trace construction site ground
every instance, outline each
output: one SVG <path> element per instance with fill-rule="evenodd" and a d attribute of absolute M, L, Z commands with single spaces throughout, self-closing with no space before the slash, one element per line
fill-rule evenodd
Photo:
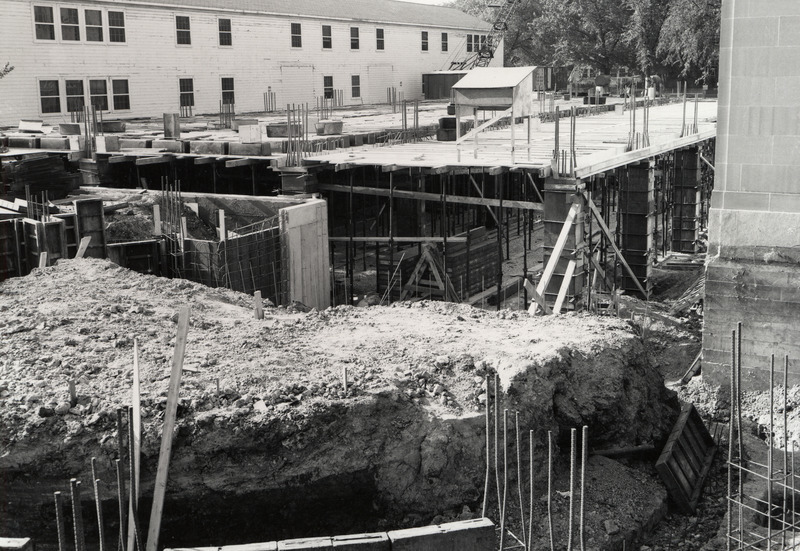
<path fill-rule="evenodd" d="M 157 458 L 178 308 L 188 304 L 192 311 L 162 542 L 166 546 L 217 545 L 304 536 L 391 529 L 479 515 L 483 497 L 485 376 L 500 375 L 502 408 L 520 412 L 523 489 L 528 487 L 526 429 L 535 429 L 534 486 L 534 549 L 549 549 L 546 521 L 546 429 L 554 430 L 555 456 L 554 517 L 557 542 L 566 539 L 569 483 L 569 428 L 589 424 L 591 449 L 657 444 L 666 437 L 676 417 L 678 402 L 662 381 L 681 377 L 700 346 L 696 325 L 688 318 L 627 320 L 578 314 L 542 319 L 507 310 L 492 312 L 466 306 L 423 301 L 368 308 L 342 306 L 319 312 L 302 307 L 268 308 L 264 320 L 253 319 L 251 298 L 235 292 L 133 273 L 104 260 L 70 260 L 0 284 L 0 463 L 6 491 L 0 533 L 35 537 L 45 550 L 55 542 L 52 490 L 66 490 L 70 476 L 88 481 L 90 457 L 98 457 L 100 488 L 112 534 L 116 494 L 112 464 L 117 451 L 115 409 L 130 402 L 133 339 L 139 339 L 143 400 L 143 509 L 147 512 Z M 725 493 L 724 453 L 719 453 L 695 517 L 668 511 L 665 494 L 649 456 L 614 460 L 592 455 L 587 466 L 586 537 L 589 549 L 620 549 L 624 540 L 656 550 L 718 548 Z M 708 420 L 725 420 L 727 405 L 717 392 L 695 379 L 678 394 L 693 401 Z M 754 428 L 763 420 L 767 401 L 757 393 L 744 399 Z M 514 433 L 511 429 L 509 501 L 518 503 Z M 515 534 L 523 533 L 518 505 L 508 507 L 508 525 Z M 488 516 L 498 521 L 496 486 L 490 485 Z M 668 316 L 668 302 L 645 305 Z M 77 402 L 69 400 L 69 381 L 76 384 Z M 268 522 L 250 523 L 247 510 Z M 792 418 L 792 435 L 797 434 L 800 418 Z M 642 305 L 628 301 L 627 308 L 639 312 Z M 342 381 L 347 369 L 347 395 Z"/>

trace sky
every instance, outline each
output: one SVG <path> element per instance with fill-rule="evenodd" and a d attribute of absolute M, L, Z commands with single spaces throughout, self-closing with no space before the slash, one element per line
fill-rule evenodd
<path fill-rule="evenodd" d="M 432 5 L 443 5 L 449 3 L 450 0 L 400 0 L 402 1 L 418 3 Z"/>

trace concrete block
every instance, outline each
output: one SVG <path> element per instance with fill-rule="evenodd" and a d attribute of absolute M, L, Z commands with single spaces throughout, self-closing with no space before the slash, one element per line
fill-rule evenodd
<path fill-rule="evenodd" d="M 728 137 L 728 156 L 722 161 L 731 164 L 771 164 L 773 161 L 773 138 L 769 136 L 756 137 L 752 136 L 742 136 L 736 135 Z"/>
<path fill-rule="evenodd" d="M 392 551 L 440 551 L 445 548 L 448 538 L 439 526 L 427 526 L 421 527 L 387 532 L 391 543 Z"/>
<path fill-rule="evenodd" d="M 69 138 L 51 138 L 41 137 L 40 140 L 40 146 L 42 149 L 63 150 L 69 150 Z"/>
<path fill-rule="evenodd" d="M 59 133 L 66 136 L 73 135 L 81 135 L 81 124 L 77 123 L 59 123 Z"/>
<path fill-rule="evenodd" d="M 9 147 L 14 148 L 24 148 L 35 149 L 39 147 L 39 138 L 33 137 L 11 136 L 8 139 Z"/>
<path fill-rule="evenodd" d="M 266 142 L 262 142 L 261 145 L 261 155 L 264 156 L 271 156 L 272 154 L 272 146 L 270 143 Z"/>
<path fill-rule="evenodd" d="M 267 133 L 268 137 L 288 137 L 289 127 L 289 123 L 275 123 L 267 125 Z M 297 136 L 301 132 L 302 128 L 301 124 L 292 124 L 292 134 Z"/>
<path fill-rule="evenodd" d="M 341 551 L 391 551 L 391 545 L 387 533 L 381 533 L 359 534 L 334 536 L 332 539 L 332 547 Z"/>
<path fill-rule="evenodd" d="M 0 551 L 33 551 L 34 547 L 33 542 L 31 538 L 14 538 L 0 537 Z"/>
<path fill-rule="evenodd" d="M 261 143 L 262 139 L 262 134 L 260 126 L 257 124 L 252 124 L 244 125 L 240 124 L 238 128 L 240 139 L 242 143 Z"/>
<path fill-rule="evenodd" d="M 157 149 L 162 149 L 174 153 L 183 153 L 185 148 L 184 147 L 184 142 L 177 140 L 166 139 L 164 140 L 153 140 L 152 144 L 152 148 Z"/>
<path fill-rule="evenodd" d="M 266 542 L 224 546 L 218 551 L 277 551 L 279 542 L 273 541 L 271 542 Z"/>
<path fill-rule="evenodd" d="M 121 133 L 126 131 L 126 123 L 122 121 L 103 121 L 101 124 L 98 120 L 98 125 L 101 132 L 108 133 Z"/>
<path fill-rule="evenodd" d="M 784 165 L 800 166 L 800 136 L 784 136 L 779 139 L 774 139 L 773 152 L 773 163 Z"/>
<path fill-rule="evenodd" d="M 800 16 L 785 16 L 777 18 L 779 26 L 778 35 L 778 46 L 796 46 L 800 45 Z"/>
<path fill-rule="evenodd" d="M 120 138 L 119 144 L 121 149 L 134 149 L 147 148 L 151 147 L 153 140 L 145 139 L 132 139 Z"/>
<path fill-rule="evenodd" d="M 230 142 L 228 149 L 230 155 L 255 156 L 261 155 L 262 148 L 260 143 L 244 143 Z"/>
<path fill-rule="evenodd" d="M 197 154 L 224 155 L 228 154 L 228 143 L 219 141 L 190 141 L 190 153 Z"/>
<path fill-rule="evenodd" d="M 277 546 L 278 551 L 292 551 L 320 549 L 332 549 L 332 541 L 330 537 L 316 537 L 314 538 L 303 538 L 279 541 Z"/>
<path fill-rule="evenodd" d="M 739 192 L 725 191 L 723 198 L 723 208 L 727 210 L 750 210 L 769 211 L 769 193 L 745 192 Z"/>
<path fill-rule="evenodd" d="M 254 126 L 252 125 L 258 126 L 259 122 L 258 119 L 252 118 L 244 118 L 242 119 L 234 119 L 231 123 L 231 129 L 236 132 L 240 132 L 242 126 Z"/>
<path fill-rule="evenodd" d="M 96 136 L 95 140 L 96 148 L 98 152 L 116 152 L 120 150 L 120 139 L 118 136 L 102 135 L 100 136 Z"/>
<path fill-rule="evenodd" d="M 163 118 L 164 136 L 166 139 L 175 138 L 180 138 L 181 129 L 180 128 L 180 116 L 176 113 L 164 113 Z"/>
<path fill-rule="evenodd" d="M 491 520 L 487 518 L 479 518 L 470 520 L 454 522 L 445 524 L 439 526 L 447 538 L 447 544 L 443 549 L 454 551 L 493 551 L 495 548 L 495 527 Z"/>

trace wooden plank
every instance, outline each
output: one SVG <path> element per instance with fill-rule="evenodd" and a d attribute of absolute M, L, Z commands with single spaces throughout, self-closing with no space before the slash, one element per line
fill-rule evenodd
<path fill-rule="evenodd" d="M 588 193 L 584 190 L 583 195 L 595 218 L 619 259 L 643 296 L 649 297 L 649 293 L 645 291 L 635 274 L 633 272 L 623 255 L 615 243 L 612 234 L 606 224 L 601 214 L 594 203 L 588 195 Z"/>
<path fill-rule="evenodd" d="M 388 243 L 391 241 L 397 243 L 441 243 L 446 240 L 448 244 L 455 243 L 467 243 L 467 237 L 413 237 L 372 237 L 354 236 L 353 238 L 341 236 L 328 237 L 329 242 L 345 242 L 364 243 Z"/>
<path fill-rule="evenodd" d="M 557 265 L 564 247 L 572 229 L 573 223 L 579 211 L 579 204 L 573 203 L 569 210 L 548 262 L 543 273 L 536 290 L 538 294 L 543 296 Z M 529 309 L 529 314 L 534 315 L 538 312 L 539 303 L 533 302 Z"/>
<path fill-rule="evenodd" d="M 269 159 L 239 158 L 241 159 L 233 159 L 225 161 L 225 168 L 232 168 L 246 166 L 269 163 Z"/>
<path fill-rule="evenodd" d="M 75 258 L 79 259 L 83 258 L 85 254 L 91 240 L 91 236 L 86 236 L 81 239 L 80 244 L 76 253 Z"/>
<path fill-rule="evenodd" d="M 561 313 L 562 306 L 564 301 L 575 270 L 576 264 L 575 260 L 569 260 L 565 273 L 564 273 L 562 282 L 553 308 L 553 314 L 557 315 Z"/>
<path fill-rule="evenodd" d="M 537 302 L 542 309 L 546 314 L 551 314 L 552 310 L 546 305 L 546 299 L 542 295 L 538 293 L 536 289 L 531 282 L 526 279 L 524 282 L 524 286 L 527 291 L 531 294 L 535 302 Z"/>
<path fill-rule="evenodd" d="M 156 476 L 146 549 L 146 551 L 157 551 L 170 461 L 172 448 L 182 370 L 188 335 L 190 310 L 188 306 L 183 306 L 180 311 L 167 400 L 164 416 L 161 445 Z"/>
<path fill-rule="evenodd" d="M 262 294 L 260 290 L 256 290 L 254 294 L 254 309 L 255 319 L 258 320 L 264 319 L 264 315 L 262 299 Z"/>
<path fill-rule="evenodd" d="M 510 115 L 512 111 L 512 108 L 509 108 L 489 119 L 479 126 L 473 129 L 459 138 L 455 143 L 460 144 L 465 141 L 470 139 L 490 126 L 496 123 L 500 120 Z"/>
<path fill-rule="evenodd" d="M 446 203 L 481 205 L 539 211 L 543 211 L 544 206 L 540 203 L 513 200 L 473 197 L 447 194 L 445 198 Z M 390 189 L 358 186 L 351 187 L 346 185 L 330 184 L 319 184 L 317 188 L 321 191 L 335 191 L 349 194 L 352 188 L 352 193 L 375 196 L 390 197 Z M 394 189 L 394 198 L 423 200 L 441 203 L 442 199 L 441 194 L 434 193 L 400 190 Z"/>
<path fill-rule="evenodd" d="M 44 251 L 39 254 L 39 259 L 38 268 L 41 269 L 47 267 L 48 258 L 48 254 L 47 251 Z"/>
<path fill-rule="evenodd" d="M 135 162 L 136 166 L 144 166 L 149 165 L 169 163 L 173 160 L 173 155 L 160 155 L 159 156 L 143 157 L 137 158 Z"/>
<path fill-rule="evenodd" d="M 133 155 L 113 155 L 108 158 L 108 164 L 115 164 L 120 163 L 133 162 L 137 160 L 137 157 Z"/>
<path fill-rule="evenodd" d="M 219 161 L 219 159 L 215 157 L 198 157 L 194 158 L 194 164 L 197 165 L 213 164 Z"/>

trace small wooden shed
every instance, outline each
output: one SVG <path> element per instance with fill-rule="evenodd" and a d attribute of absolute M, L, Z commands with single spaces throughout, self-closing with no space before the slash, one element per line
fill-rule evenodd
<path fill-rule="evenodd" d="M 490 67 L 473 69 L 453 86 L 456 108 L 460 110 L 462 114 L 471 114 L 476 109 L 503 111 L 511 108 L 515 117 L 522 117 L 531 114 L 533 102 L 534 74 L 536 67 L 524 67 L 504 68 Z"/>
<path fill-rule="evenodd" d="M 533 113 L 534 89 L 534 73 L 536 66 L 510 68 L 477 68 L 472 70 L 452 87 L 455 105 L 457 134 L 456 140 L 458 160 L 461 160 L 461 145 L 467 140 L 473 140 L 473 155 L 477 159 L 479 146 L 478 134 L 489 128 L 501 119 L 508 117 L 511 122 L 510 148 L 512 163 L 514 163 L 516 151 L 515 123 L 518 118 L 528 118 L 527 141 L 526 149 L 530 158 L 531 128 L 531 117 Z M 461 116 L 474 116 L 474 128 L 469 132 L 461 137 Z M 478 111 L 493 111 L 495 115 L 479 125 Z"/>

